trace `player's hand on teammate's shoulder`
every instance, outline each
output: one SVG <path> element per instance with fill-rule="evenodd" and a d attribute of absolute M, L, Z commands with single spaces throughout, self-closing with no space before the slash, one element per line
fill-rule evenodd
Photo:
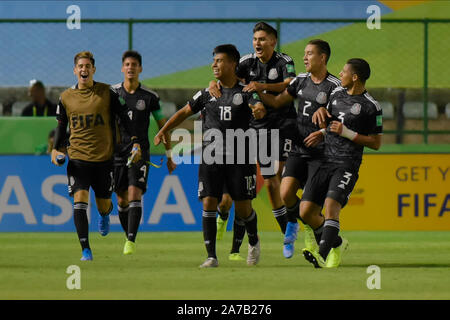
<path fill-rule="evenodd" d="M 331 115 L 326 108 L 322 107 L 321 107 L 313 114 L 312 118 L 312 122 L 317 125 L 320 125 L 321 123 L 325 123 L 327 122 L 327 118 L 331 118 L 332 117 Z"/>
<path fill-rule="evenodd" d="M 210 95 L 216 98 L 220 98 L 221 97 L 220 86 L 220 82 L 212 80 L 209 84 L 209 87 L 208 87 Z"/>
<path fill-rule="evenodd" d="M 267 111 L 262 103 L 258 103 L 255 105 L 249 104 L 249 106 L 252 110 L 252 114 L 255 119 L 259 119 L 263 118 L 266 114 Z"/>
<path fill-rule="evenodd" d="M 304 143 L 306 147 L 314 147 L 324 140 L 324 134 L 319 130 L 317 131 L 313 132 L 307 136 L 304 140 Z"/>
<path fill-rule="evenodd" d="M 256 81 L 252 81 L 243 88 L 244 93 L 245 92 L 252 92 L 263 91 L 263 84 Z"/>

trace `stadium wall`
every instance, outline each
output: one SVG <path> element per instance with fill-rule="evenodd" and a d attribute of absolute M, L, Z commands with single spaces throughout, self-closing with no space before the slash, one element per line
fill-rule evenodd
<path fill-rule="evenodd" d="M 341 213 L 341 225 L 343 230 L 450 230 L 450 154 L 365 154 L 360 171 L 360 177 L 348 203 Z M 72 216 L 72 199 L 67 196 L 67 180 L 65 167 L 56 167 L 51 164 L 49 156 L 29 156 L 2 155 L 0 159 L 0 231 L 75 231 Z M 168 175 L 165 165 L 160 169 L 150 168 L 149 187 L 143 199 L 144 210 L 140 231 L 200 231 L 202 207 L 197 198 L 198 164 L 180 164 L 172 175 Z M 271 212 L 266 189 L 262 186 L 253 205 L 258 214 L 259 229 L 265 231 L 274 231 L 278 228 Z M 93 195 L 91 195 L 89 214 L 91 232 L 96 230 L 98 216 Z M 112 215 L 112 231 L 121 231 L 116 209 Z M 158 163 L 166 157 L 156 155 L 151 157 L 151 162 Z"/>

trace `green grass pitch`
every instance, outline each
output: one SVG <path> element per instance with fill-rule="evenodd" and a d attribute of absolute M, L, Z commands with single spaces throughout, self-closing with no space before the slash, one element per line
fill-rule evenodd
<path fill-rule="evenodd" d="M 294 257 L 288 260 L 282 256 L 281 234 L 277 232 L 261 232 L 261 259 L 259 265 L 249 268 L 244 261 L 232 262 L 227 259 L 233 233 L 227 232 L 223 240 L 219 241 L 217 250 L 220 266 L 215 269 L 198 269 L 206 257 L 201 232 L 183 232 L 139 233 L 137 251 L 134 256 L 123 256 L 122 251 L 124 240 L 124 233 L 112 233 L 103 239 L 98 233 L 91 232 L 90 239 L 95 261 L 83 262 L 79 260 L 81 253 L 75 232 L 71 233 L 1 233 L 0 286 L 0 299 L 149 299 L 153 300 L 218 299 L 294 300 L 311 299 L 450 299 L 450 232 L 384 232 L 342 231 L 343 235 L 349 239 L 350 246 L 339 269 L 315 269 L 299 254 L 303 241 L 303 236 L 298 240 Z M 69 276 L 66 271 L 69 265 L 78 265 L 81 271 L 81 289 L 69 290 L 65 284 Z M 368 289 L 366 283 L 371 274 L 366 273 L 369 265 L 380 266 L 381 289 Z M 241 252 L 245 258 L 247 252 L 247 242 L 245 239 Z"/>

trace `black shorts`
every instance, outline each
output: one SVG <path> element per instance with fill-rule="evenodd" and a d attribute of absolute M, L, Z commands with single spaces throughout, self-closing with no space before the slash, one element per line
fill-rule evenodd
<path fill-rule="evenodd" d="M 128 167 L 124 164 L 114 164 L 114 177 L 115 191 L 120 192 L 127 191 L 129 186 L 133 186 L 137 187 L 142 190 L 142 194 L 146 193 L 148 177 L 149 165 L 147 161 L 141 159 L 137 162 L 132 164 Z"/>
<path fill-rule="evenodd" d="M 250 200 L 256 197 L 256 165 L 250 164 L 213 164 L 209 165 L 201 163 L 199 167 L 198 197 L 201 199 L 205 197 L 214 197 L 220 200 L 224 191 L 224 186 L 226 186 L 226 190 L 234 201 Z"/>
<path fill-rule="evenodd" d="M 67 167 L 68 187 L 70 197 L 76 192 L 80 190 L 88 190 L 91 186 L 97 198 L 110 199 L 114 185 L 112 161 L 100 162 L 90 162 L 79 160 L 69 160 Z"/>
<path fill-rule="evenodd" d="M 282 178 L 287 177 L 292 177 L 298 180 L 300 184 L 300 188 L 303 189 L 307 181 L 309 172 L 314 172 L 317 167 L 321 165 L 321 161 L 307 156 L 303 156 L 299 154 L 290 153 L 283 170 Z"/>
<path fill-rule="evenodd" d="M 342 208 L 346 205 L 353 189 L 358 179 L 359 175 L 358 176 L 359 167 L 352 165 L 348 165 L 341 163 L 324 162 L 319 166 L 315 167 L 309 174 L 308 179 L 303 192 L 302 200 L 313 202 L 322 207 L 326 198 L 332 198 L 341 204 Z"/>
<path fill-rule="evenodd" d="M 285 119 L 281 121 L 279 129 L 267 129 L 266 133 L 260 129 L 257 133 L 258 140 L 257 159 L 261 169 L 261 173 L 264 179 L 271 178 L 277 174 L 278 166 L 274 162 L 285 162 L 288 158 L 289 153 L 292 149 L 298 138 L 296 123 L 296 119 Z M 271 141 L 275 134 L 278 142 L 278 147 L 272 145 Z M 271 153 L 273 146 L 275 154 Z M 267 161 L 269 157 L 271 161 Z M 262 153 L 263 157 L 260 157 Z"/>

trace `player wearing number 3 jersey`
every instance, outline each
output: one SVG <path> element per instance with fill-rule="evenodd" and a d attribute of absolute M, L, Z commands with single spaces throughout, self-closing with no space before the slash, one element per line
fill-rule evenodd
<path fill-rule="evenodd" d="M 370 68 L 368 63 L 362 59 L 357 58 L 348 60 L 340 73 L 341 87 L 336 88 L 332 94 L 326 110 L 322 107 L 313 116 L 313 120 L 317 122 L 323 121 L 330 117 L 331 121 L 325 132 L 325 146 L 324 153 L 326 160 L 314 172 L 310 172 L 304 189 L 303 200 L 325 208 L 325 221 L 319 245 L 319 252 L 304 249 L 303 253 L 306 259 L 316 267 L 336 267 L 340 265 L 342 252 L 347 246 L 347 241 L 339 236 L 340 227 L 339 220 L 340 210 L 345 206 L 358 178 L 358 173 L 361 162 L 364 147 L 378 150 L 381 145 L 382 123 L 382 111 L 380 105 L 369 94 L 365 88 L 365 83 L 370 75 Z M 311 141 L 307 138 L 304 144 L 309 145 Z"/>

